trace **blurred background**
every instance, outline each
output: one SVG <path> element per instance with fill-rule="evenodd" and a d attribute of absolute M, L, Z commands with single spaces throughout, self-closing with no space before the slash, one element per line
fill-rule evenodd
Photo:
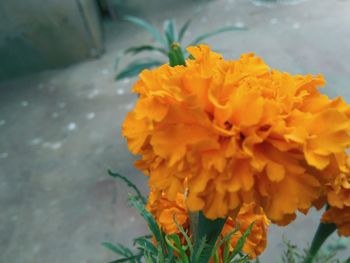
<path fill-rule="evenodd" d="M 350 0 L 344 0 L 259 0 L 75 0 L 16 0 L 8 1 L 0 0 L 0 252 L 0 262 L 14 263 L 61 262 L 104 263 L 114 260 L 114 254 L 101 246 L 102 242 L 119 242 L 130 246 L 133 237 L 148 233 L 142 218 L 127 203 L 128 190 L 123 183 L 114 180 L 107 175 L 107 168 L 128 176 L 147 194 L 147 180 L 132 166 L 136 157 L 131 156 L 120 133 L 120 126 L 127 112 L 132 109 L 136 96 L 129 91 L 137 78 L 126 78 L 116 82 L 116 61 L 122 51 L 131 46 L 152 42 L 147 32 L 121 19 L 127 14 L 143 18 L 161 30 L 164 20 L 172 18 L 180 25 L 190 18 L 192 22 L 184 37 L 184 43 L 209 30 L 230 25 L 247 28 L 245 31 L 227 32 L 204 41 L 229 59 L 237 59 L 241 53 L 253 52 L 262 57 L 271 67 L 296 74 L 323 73 L 328 82 L 324 92 L 333 97 L 341 95 L 350 103 Z M 297 220 L 285 228 L 271 227 L 268 248 L 261 257 L 261 262 L 280 262 L 283 235 L 302 247 L 310 243 L 320 218 L 320 213 L 312 210 L 309 217 L 299 216 Z M 119 63 L 118 69 L 123 68 L 128 61 L 128 57 Z M 343 258 L 350 253 L 348 249 L 341 254 Z"/>

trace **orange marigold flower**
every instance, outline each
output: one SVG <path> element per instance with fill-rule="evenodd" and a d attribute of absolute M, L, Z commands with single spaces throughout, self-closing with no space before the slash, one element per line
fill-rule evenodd
<path fill-rule="evenodd" d="M 341 209 L 345 207 L 350 207 L 350 175 L 340 174 L 337 178 L 335 182 L 334 190 L 329 192 L 328 192 L 327 196 L 328 204 L 333 207 L 336 207 Z"/>
<path fill-rule="evenodd" d="M 332 190 L 327 193 L 327 200 L 330 207 L 323 215 L 321 220 L 325 223 L 335 223 L 337 227 L 339 235 L 350 236 L 350 174 L 345 174 L 341 173 L 340 175 L 336 177 L 333 183 L 331 188 Z M 349 167 L 349 158 L 347 164 Z"/>
<path fill-rule="evenodd" d="M 327 223 L 332 223 L 336 224 L 338 232 L 339 235 L 344 236 L 350 236 L 350 207 L 345 207 L 341 209 L 336 207 L 332 207 L 324 213 L 322 217 L 322 222 Z"/>
<path fill-rule="evenodd" d="M 267 229 L 270 223 L 263 211 L 261 207 L 257 207 L 254 203 L 249 204 L 244 204 L 239 211 L 235 219 L 228 217 L 221 233 L 221 238 L 230 233 L 239 225 L 239 231 L 233 235 L 230 241 L 230 250 L 233 250 L 237 244 L 238 240 L 247 229 L 254 222 L 252 230 L 243 247 L 243 252 L 247 254 L 250 258 L 255 258 L 265 250 L 267 243 Z M 180 233 L 174 221 L 174 216 L 178 224 L 182 226 L 187 233 L 191 236 L 189 218 L 189 211 L 186 209 L 184 195 L 178 194 L 176 199 L 173 201 L 168 200 L 165 195 L 153 190 L 150 194 L 147 206 L 147 208 L 152 214 L 162 229 L 167 234 Z M 184 243 L 186 241 L 181 235 L 181 239 Z"/>
<path fill-rule="evenodd" d="M 153 216 L 156 220 L 163 231 L 167 234 L 180 233 L 174 221 L 174 217 L 180 226 L 181 225 L 185 229 L 189 228 L 189 218 L 188 213 L 186 207 L 185 209 L 184 195 L 179 193 L 174 201 L 168 200 L 165 195 L 159 192 L 155 191 L 151 191 L 149 196 L 147 205 L 147 209 Z"/>
<path fill-rule="evenodd" d="M 247 254 L 251 258 L 255 258 L 262 253 L 265 249 L 267 245 L 267 229 L 270 223 L 261 207 L 257 207 L 253 202 L 249 204 L 244 204 L 239 211 L 239 212 L 235 220 L 230 217 L 229 216 L 226 222 L 222 231 L 222 237 L 231 232 L 237 225 L 237 221 L 239 224 L 239 233 L 234 235 L 231 239 L 230 243 L 231 245 L 230 249 L 233 250 L 237 244 L 238 240 L 251 224 L 253 221 L 254 223 L 252 230 L 245 243 L 243 248 L 243 252 Z"/>
<path fill-rule="evenodd" d="M 294 75 L 270 69 L 261 59 L 253 54 L 245 54 L 235 61 L 225 61 L 221 55 L 213 52 L 205 45 L 187 48 L 194 58 L 186 60 L 186 66 L 171 67 L 164 65 L 156 69 L 143 71 L 133 89 L 139 98 L 133 111 L 128 114 L 122 126 L 123 134 L 127 139 L 129 148 L 132 153 L 142 155 L 136 166 L 149 176 L 149 183 L 151 187 L 163 192 L 169 200 L 174 201 L 179 193 L 183 194 L 187 191 L 186 205 L 190 211 L 203 211 L 206 217 L 212 219 L 227 216 L 232 210 L 237 209 L 244 203 L 254 202 L 263 208 L 268 218 L 282 226 L 294 219 L 297 210 L 305 213 L 325 193 L 324 185 L 333 181 L 340 171 L 345 172 L 345 152 L 350 143 L 350 107 L 341 98 L 331 99 L 319 92 L 318 87 L 323 86 L 325 82 L 322 76 L 303 75 Z M 331 174 L 324 172 L 334 166 Z"/>

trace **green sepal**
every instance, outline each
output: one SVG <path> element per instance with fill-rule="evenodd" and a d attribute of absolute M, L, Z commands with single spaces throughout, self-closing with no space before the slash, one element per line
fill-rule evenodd
<path fill-rule="evenodd" d="M 186 65 L 184 55 L 180 45 L 181 44 L 175 43 L 173 45 L 172 43 L 171 49 L 168 54 L 169 62 L 170 66 L 173 67 L 178 65 L 182 65 L 184 66 Z"/>

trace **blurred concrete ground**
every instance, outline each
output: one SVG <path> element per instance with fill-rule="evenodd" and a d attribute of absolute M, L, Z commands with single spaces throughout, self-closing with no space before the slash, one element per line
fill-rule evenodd
<path fill-rule="evenodd" d="M 135 45 L 149 41 L 148 35 L 131 24 L 106 21 L 105 26 L 106 52 L 100 59 L 77 64 L 61 70 L 49 71 L 5 83 L 0 84 L 0 240 L 1 262 L 14 263 L 60 263 L 64 262 L 105 263 L 114 259 L 114 255 L 99 244 L 105 241 L 129 244 L 133 237 L 147 232 L 145 225 L 134 209 L 130 208 L 126 202 L 128 190 L 123 184 L 108 177 L 106 172 L 108 168 L 125 174 L 147 193 L 146 179 L 133 166 L 134 157 L 129 154 L 124 141 L 120 135 L 120 127 L 125 115 L 133 106 L 136 97 L 129 92 L 135 79 L 114 82 L 114 62 L 119 51 L 131 45 Z M 295 73 L 323 73 L 328 81 L 325 92 L 332 97 L 342 95 L 350 103 L 350 0 L 333 0 L 323 1 L 313 0 L 293 2 L 289 4 L 274 3 L 263 5 L 246 0 L 186 1 L 131 1 L 130 9 L 159 26 L 165 18 L 174 17 L 178 22 L 195 17 L 185 40 L 190 40 L 196 35 L 223 25 L 235 24 L 249 26 L 249 31 L 229 33 L 211 39 L 206 42 L 223 53 L 226 58 L 236 58 L 243 52 L 254 52 L 263 57 L 271 67 Z M 269 238 L 269 247 L 261 258 L 261 262 L 280 262 L 282 234 L 301 246 L 310 242 L 319 220 L 320 214 L 312 210 L 309 216 L 300 216 L 294 223 L 284 228 L 271 227 Z"/>

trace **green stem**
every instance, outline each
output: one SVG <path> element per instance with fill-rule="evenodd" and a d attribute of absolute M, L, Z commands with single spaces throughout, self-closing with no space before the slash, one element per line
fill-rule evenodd
<path fill-rule="evenodd" d="M 196 234 L 194 242 L 194 252 L 191 259 L 191 262 L 196 263 L 196 257 L 198 253 L 196 252 L 200 249 L 203 239 L 205 239 L 205 247 L 200 254 L 199 261 L 201 263 L 205 263 L 209 262 L 210 256 L 211 258 L 212 251 L 226 221 L 226 218 L 220 218 L 213 220 L 206 218 L 202 212 L 198 212 L 198 221 L 196 227 Z"/>
<path fill-rule="evenodd" d="M 334 224 L 330 224 L 320 223 L 316 232 L 313 239 L 310 249 L 306 258 L 303 263 L 312 263 L 312 262 L 318 251 L 322 245 L 326 240 L 336 229 L 336 225 Z"/>

